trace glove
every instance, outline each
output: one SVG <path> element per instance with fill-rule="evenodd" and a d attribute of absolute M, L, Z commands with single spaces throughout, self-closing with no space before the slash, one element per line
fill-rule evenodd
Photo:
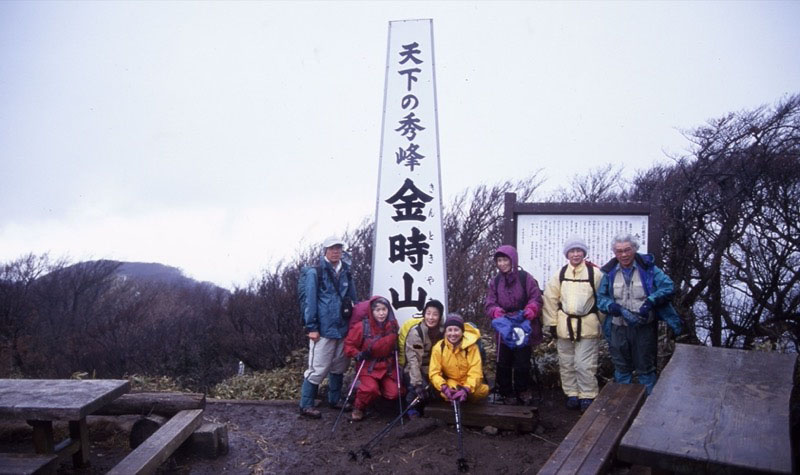
<path fill-rule="evenodd" d="M 613 303 L 609 305 L 608 310 L 608 314 L 611 315 L 618 316 L 622 316 L 622 308 L 619 304 L 615 303 Z"/>
<path fill-rule="evenodd" d="M 624 319 L 629 326 L 636 326 L 641 323 L 643 323 L 643 319 L 639 315 L 628 310 L 623 308 L 621 313 Z"/>
<path fill-rule="evenodd" d="M 650 299 L 646 299 L 639 309 L 638 313 L 644 318 L 648 318 L 650 312 L 653 308 L 653 304 L 651 300 Z"/>
<path fill-rule="evenodd" d="M 523 316 L 528 320 L 533 320 L 535 315 L 531 309 L 526 308 L 523 313 Z"/>
<path fill-rule="evenodd" d="M 451 400 L 455 400 L 459 402 L 465 402 L 469 394 L 469 390 L 466 388 L 460 387 L 460 388 L 452 393 Z"/>
<path fill-rule="evenodd" d="M 492 316 L 493 319 L 499 318 L 505 315 L 505 313 L 502 308 L 498 307 L 494 309 Z"/>
<path fill-rule="evenodd" d="M 419 398 L 421 402 L 425 402 L 428 398 L 428 394 L 426 388 L 421 384 L 419 384 L 413 387 L 416 394 Z"/>
<path fill-rule="evenodd" d="M 364 350 L 355 355 L 355 361 L 360 362 L 368 359 L 372 356 L 369 350 Z"/>
<path fill-rule="evenodd" d="M 449 385 L 443 384 L 440 388 L 441 393 L 444 395 L 447 400 L 451 400 L 452 392 L 453 394 L 453 389 L 448 386 Z"/>
<path fill-rule="evenodd" d="M 555 326 L 550 326 L 549 329 L 550 334 L 554 340 L 558 338 L 557 333 L 557 327 Z"/>

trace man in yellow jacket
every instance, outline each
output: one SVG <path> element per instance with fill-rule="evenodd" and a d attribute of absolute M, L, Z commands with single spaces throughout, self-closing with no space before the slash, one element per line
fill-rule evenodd
<path fill-rule="evenodd" d="M 602 320 L 606 317 L 597 310 L 595 292 L 602 278 L 601 270 L 585 260 L 588 248 L 581 237 L 572 237 L 564 244 L 564 254 L 569 263 L 547 282 L 544 294 L 543 323 L 557 340 L 557 344 L 562 388 L 567 396 L 567 408 L 586 410 L 598 393 L 598 383 L 595 375 L 597 371 L 600 339 L 602 335 Z"/>
<path fill-rule="evenodd" d="M 429 377 L 432 387 L 438 389 L 442 398 L 448 401 L 456 400 L 460 402 L 468 401 L 475 402 L 486 398 L 489 393 L 489 387 L 484 383 L 481 356 L 477 343 L 480 337 L 480 332 L 471 325 L 465 325 L 462 317 L 457 314 L 449 314 L 445 323 L 445 337 L 432 347 L 429 371 Z"/>

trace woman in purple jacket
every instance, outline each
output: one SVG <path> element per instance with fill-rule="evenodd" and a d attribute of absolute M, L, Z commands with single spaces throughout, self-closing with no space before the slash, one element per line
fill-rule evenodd
<path fill-rule="evenodd" d="M 491 319 L 499 318 L 522 311 L 525 318 L 531 321 L 530 345 L 514 348 L 507 346 L 498 335 L 496 380 L 495 387 L 506 404 L 518 402 L 531 404 L 531 365 L 532 347 L 539 344 L 542 340 L 541 326 L 539 320 L 543 302 L 540 288 L 535 278 L 523 270 L 518 270 L 518 257 L 516 249 L 508 244 L 498 248 L 494 256 L 495 263 L 499 271 L 497 275 L 490 279 L 485 302 L 486 315 Z"/>

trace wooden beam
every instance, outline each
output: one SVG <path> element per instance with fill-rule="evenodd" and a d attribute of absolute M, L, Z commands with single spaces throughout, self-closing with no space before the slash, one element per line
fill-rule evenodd
<path fill-rule="evenodd" d="M 142 392 L 125 394 L 94 412 L 93 415 L 108 415 L 113 416 L 134 414 L 147 416 L 155 414 L 167 417 L 171 417 L 183 410 L 204 409 L 206 402 L 205 394 L 199 393 L 155 392 Z"/>
<path fill-rule="evenodd" d="M 55 473 L 58 457 L 52 454 L 46 455 L 22 454 L 0 453 L 0 475 L 16 475 L 51 474 Z"/>
<path fill-rule="evenodd" d="M 608 383 L 540 470 L 539 475 L 563 473 L 595 474 L 604 472 L 610 465 L 613 459 L 613 455 L 622 437 L 643 404 L 645 396 L 644 385 Z"/>
<path fill-rule="evenodd" d="M 117 465 L 108 472 L 108 474 L 120 475 L 141 474 L 152 474 L 191 434 L 202 422 L 203 409 L 193 409 L 179 412 Z"/>
<path fill-rule="evenodd" d="M 472 404 L 466 403 L 461 405 L 462 421 L 465 426 L 478 427 L 492 426 L 504 430 L 512 430 L 520 432 L 534 432 L 538 421 L 538 409 L 530 406 L 496 405 L 487 403 L 481 404 Z M 452 404 L 435 401 L 426 405 L 424 412 L 426 416 L 436 418 L 451 424 L 455 423 Z"/>

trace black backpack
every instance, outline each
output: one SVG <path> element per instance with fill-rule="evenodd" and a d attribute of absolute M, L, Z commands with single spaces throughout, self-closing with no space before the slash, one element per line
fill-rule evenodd
<path fill-rule="evenodd" d="M 588 282 L 592 289 L 592 293 L 594 301 L 592 306 L 587 315 L 594 313 L 597 316 L 598 310 L 596 300 L 596 290 L 594 280 L 594 265 L 587 262 L 588 279 L 571 279 L 566 277 L 566 271 L 569 265 L 565 265 L 561 270 L 559 274 L 559 284 L 565 281 L 576 282 Z M 581 337 L 581 318 L 586 315 L 576 315 L 567 314 L 563 309 L 561 301 L 559 300 L 558 305 L 558 309 L 567 315 L 567 328 L 569 335 L 571 341 L 580 341 Z M 577 320 L 577 336 L 573 330 L 569 320 L 573 318 Z"/>

